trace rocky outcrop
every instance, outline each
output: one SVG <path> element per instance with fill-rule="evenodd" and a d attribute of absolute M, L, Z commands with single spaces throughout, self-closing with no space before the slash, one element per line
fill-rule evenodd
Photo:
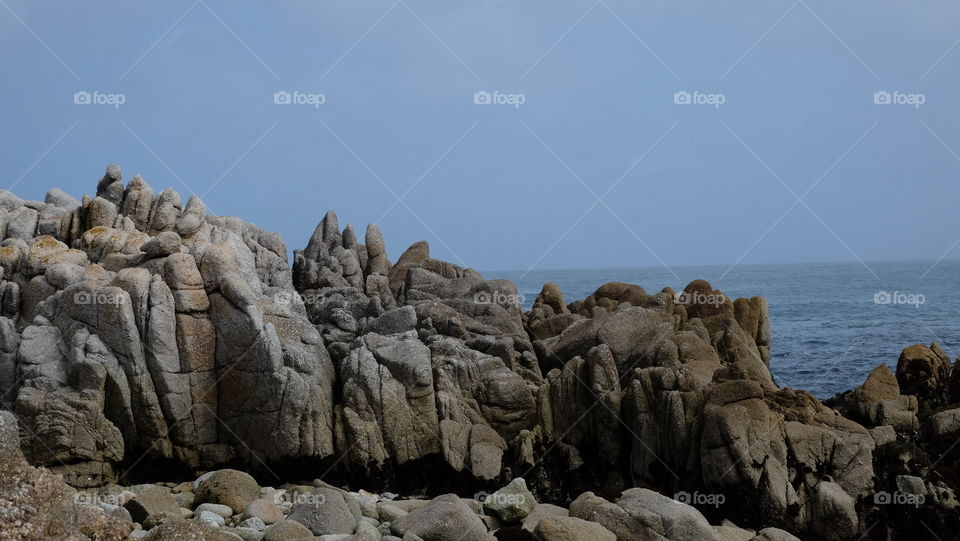
<path fill-rule="evenodd" d="M 184 201 L 174 190 L 156 191 L 138 176 L 124 186 L 119 168 L 110 165 L 93 196 L 77 200 L 55 189 L 38 203 L 0 192 L 0 406 L 15 413 L 22 424 L 21 447 L 31 464 L 48 467 L 77 488 L 129 481 L 122 476 L 146 465 L 194 470 L 232 466 L 260 475 L 319 475 L 413 491 L 478 493 L 523 475 L 533 497 L 571 505 L 570 514 L 539 526 L 537 505 L 514 501 L 477 512 L 454 495 L 403 505 L 344 495 L 326 484 L 271 492 L 242 471 L 222 470 L 181 491 L 129 491 L 141 525 L 176 533 L 184 527 L 170 501 L 216 527 L 259 526 L 264 539 L 306 535 L 380 535 L 489 539 L 493 530 L 562 539 L 578 535 L 623 539 L 787 538 L 779 528 L 806 538 L 854 539 L 868 531 L 878 487 L 894 490 L 898 477 L 937 474 L 937 483 L 923 489 L 941 512 L 951 501 L 953 459 L 929 460 L 957 432 L 960 377 L 938 345 L 905 349 L 894 374 L 881 366 L 857 389 L 824 404 L 806 392 L 780 388 L 770 373 L 771 325 L 763 297 L 731 299 L 704 280 L 650 294 L 640 285 L 609 282 L 585 298 L 567 303 L 558 285 L 547 283 L 527 311 L 515 285 L 432 257 L 428 242 L 416 242 L 392 264 L 380 228 L 371 224 L 363 235 L 329 211 L 290 265 L 283 239 L 237 218 L 212 216 L 197 196 Z M 296 496 L 280 513 L 275 495 Z M 513 484 L 503 497 L 525 493 Z M 719 523 L 726 518 L 752 531 Z"/>
<path fill-rule="evenodd" d="M 29 465 L 20 450 L 17 418 L 9 412 L 0 410 L 0 538 L 13 540 L 26 539 L 69 539 L 73 540 L 118 541 L 127 537 L 134 527 L 129 515 L 125 515 L 116 505 L 102 507 L 87 499 L 64 482 L 63 478 L 44 468 L 36 468 Z"/>

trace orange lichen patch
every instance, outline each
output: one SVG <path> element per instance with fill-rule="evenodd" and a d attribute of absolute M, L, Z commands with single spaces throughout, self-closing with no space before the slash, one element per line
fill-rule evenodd
<path fill-rule="evenodd" d="M 35 240 L 30 248 L 51 249 L 61 247 L 66 248 L 66 245 L 65 245 L 51 236 L 47 235 L 43 235 Z"/>
<path fill-rule="evenodd" d="M 0 247 L 0 258 L 11 258 L 19 254 L 20 249 L 18 246 L 10 245 Z"/>

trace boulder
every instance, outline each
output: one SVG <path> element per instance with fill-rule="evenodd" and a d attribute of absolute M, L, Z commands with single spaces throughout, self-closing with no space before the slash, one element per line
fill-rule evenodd
<path fill-rule="evenodd" d="M 254 500 L 258 499 L 260 495 L 260 488 L 256 481 L 248 473 L 230 469 L 216 471 L 198 484 L 196 491 L 197 502 L 222 504 L 231 508 L 235 514 L 240 514 Z"/>
<path fill-rule="evenodd" d="M 405 538 L 410 535 L 417 536 L 424 541 L 492 541 L 494 536 L 487 534 L 487 529 L 480 517 L 462 502 L 456 495 L 449 494 L 435 498 L 422 507 L 413 511 L 391 523 L 391 531 L 396 535 Z"/>
<path fill-rule="evenodd" d="M 587 521 L 572 517 L 549 517 L 539 521 L 533 533 L 539 540 L 546 541 L 616 541 L 618 537 L 608 529 L 597 523 Z"/>
<path fill-rule="evenodd" d="M 570 516 L 584 520 L 598 523 L 615 534 L 618 541 L 645 541 L 649 539 L 663 539 L 674 541 L 716 540 L 717 536 L 702 514 L 694 508 L 647 489 L 637 488 L 626 490 L 616 502 L 612 503 L 589 492 L 583 494 L 570 505 Z"/>
<path fill-rule="evenodd" d="M 286 518 L 304 525 L 316 536 L 332 534 L 354 534 L 357 528 L 359 515 L 359 508 L 355 501 L 348 501 L 348 497 L 342 492 L 336 490 L 324 488 L 318 488 L 303 498 L 305 502 L 295 506 Z"/>
<path fill-rule="evenodd" d="M 529 491 L 523 478 L 516 478 L 507 485 L 492 494 L 488 495 L 484 500 L 484 509 L 507 524 L 520 523 L 532 510 L 536 502 L 533 494 Z"/>
<path fill-rule="evenodd" d="M 263 533 L 263 541 L 287 541 L 295 539 L 308 539 L 314 536 L 312 532 L 306 527 L 298 522 L 290 520 L 284 520 L 266 527 Z"/>
<path fill-rule="evenodd" d="M 935 405 L 944 403 L 951 369 L 950 360 L 935 342 L 929 347 L 919 344 L 908 347 L 903 350 L 897 362 L 896 377 L 902 393 L 916 396 L 921 401 L 925 401 Z"/>

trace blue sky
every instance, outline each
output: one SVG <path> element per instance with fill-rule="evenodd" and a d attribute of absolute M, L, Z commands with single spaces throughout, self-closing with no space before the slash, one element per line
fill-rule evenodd
<path fill-rule="evenodd" d="M 540 1 L 427 2 L 422 0 L 249 2 L 217 0 L 91 2 L 0 0 L 0 183 L 24 198 L 41 199 L 48 188 L 60 187 L 77 196 L 92 192 L 107 162 L 120 163 L 126 179 L 140 173 L 156 190 L 172 186 L 185 195 L 196 192 L 217 214 L 236 215 L 283 234 L 290 249 L 302 246 L 327 208 L 358 228 L 379 220 L 392 259 L 415 240 L 430 240 L 434 256 L 481 269 L 551 268 L 958 258 L 960 229 L 954 216 L 960 200 L 960 127 L 958 119 L 960 4 L 950 1 L 748 1 L 729 6 L 714 2 Z M 277 91 L 297 92 L 302 104 L 273 103 Z M 77 91 L 106 102 L 122 100 L 122 105 L 73 103 Z M 705 104 L 675 104 L 674 95 L 682 90 Z M 483 91 L 506 103 L 476 104 L 475 93 Z M 875 103 L 876 92 L 889 92 L 892 103 Z"/>

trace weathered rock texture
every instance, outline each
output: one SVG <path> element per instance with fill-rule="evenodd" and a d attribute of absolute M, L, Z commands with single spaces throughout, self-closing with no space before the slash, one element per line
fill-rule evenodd
<path fill-rule="evenodd" d="M 867 531 L 875 491 L 894 482 L 877 473 L 893 454 L 878 458 L 878 443 L 897 445 L 927 426 L 926 415 L 960 397 L 957 372 L 939 347 L 912 346 L 901 356 L 896 375 L 881 367 L 857 391 L 828 407 L 807 392 L 779 388 L 770 373 L 771 327 L 764 298 L 729 299 L 703 280 L 651 294 L 638 285 L 611 283 L 567 305 L 557 284 L 546 284 L 530 310 L 523 312 L 516 286 L 431 257 L 428 243 L 417 242 L 391 264 L 380 229 L 368 226 L 363 238 L 328 211 L 290 268 L 282 238 L 239 219 L 210 215 L 201 200 L 168 190 L 156 192 L 139 176 L 123 186 L 119 168 L 110 165 L 94 196 L 78 201 L 56 189 L 42 202 L 24 201 L 7 192 L 0 193 L 0 407 L 13 411 L 22 423 L 22 447 L 29 461 L 60 473 L 74 486 L 102 486 L 143 461 L 206 469 L 227 464 L 258 470 L 288 463 L 321 465 L 334 474 L 404 483 L 403 472 L 426 471 L 436 480 L 473 480 L 481 487 L 523 474 L 534 492 L 556 502 L 578 498 L 572 517 L 598 522 L 620 539 L 709 538 L 714 532 L 707 521 L 726 517 L 755 528 L 773 526 L 821 539 L 852 539 Z M 672 513 L 657 494 L 640 486 L 671 494 L 714 496 Z M 960 426 L 952 415 L 940 415 L 929 430 L 943 438 Z M 463 515 L 456 502 L 438 502 L 429 513 Z M 395 525 L 398 533 L 425 531 L 413 516 Z M 258 494 L 224 502 L 239 513 Z M 579 523 L 561 522 L 549 528 L 563 532 Z"/>

